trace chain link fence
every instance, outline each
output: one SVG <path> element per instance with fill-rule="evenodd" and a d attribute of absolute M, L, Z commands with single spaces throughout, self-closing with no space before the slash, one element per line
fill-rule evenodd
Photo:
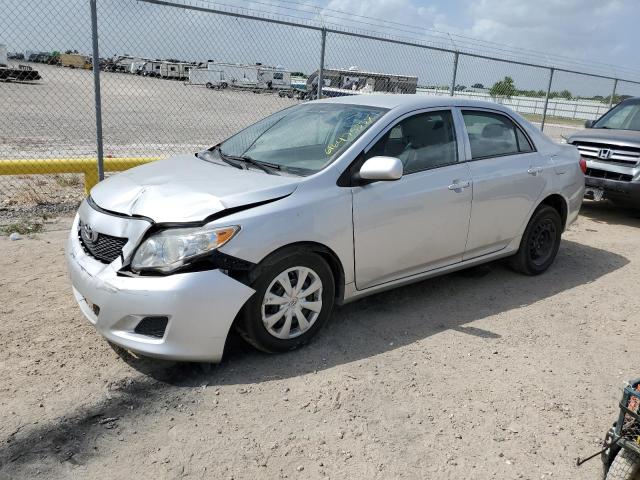
<path fill-rule="evenodd" d="M 44 3 L 31 0 L 8 0 L 0 21 L 0 65 L 0 128 L 0 217 L 72 209 L 101 175 L 179 153 L 192 152 L 207 148 L 270 113 L 316 97 L 378 92 L 452 96 L 500 102 L 538 123 L 553 139 L 581 127 L 585 120 L 596 119 L 624 97 L 640 95 L 640 82 L 579 72 L 557 66 L 537 65 L 511 58 L 499 58 L 436 44 L 291 19 L 286 16 L 251 15 L 202 0 L 53 0 Z M 92 5 L 95 9 L 97 38 L 92 33 Z M 99 50 L 94 62 L 93 39 Z"/>

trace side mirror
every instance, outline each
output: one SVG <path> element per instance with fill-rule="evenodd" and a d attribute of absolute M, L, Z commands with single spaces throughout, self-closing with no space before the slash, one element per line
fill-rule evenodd
<path fill-rule="evenodd" d="M 586 120 L 584 125 L 586 129 L 587 128 L 592 128 L 594 121 L 592 120 Z"/>
<path fill-rule="evenodd" d="M 377 156 L 366 160 L 360 169 L 358 176 L 360 180 L 371 181 L 394 181 L 400 179 L 403 174 L 403 165 L 400 159 L 393 157 Z"/>

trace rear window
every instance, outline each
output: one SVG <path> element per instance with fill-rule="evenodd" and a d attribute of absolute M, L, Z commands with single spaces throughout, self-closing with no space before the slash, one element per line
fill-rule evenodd
<path fill-rule="evenodd" d="M 533 147 L 524 133 L 516 124 L 507 117 L 496 113 L 480 111 L 462 111 L 463 116 L 469 139 L 473 159 L 524 153 L 533 151 Z"/>

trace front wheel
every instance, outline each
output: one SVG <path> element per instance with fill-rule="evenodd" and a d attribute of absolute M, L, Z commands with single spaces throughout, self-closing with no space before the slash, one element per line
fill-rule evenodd
<path fill-rule="evenodd" d="M 535 211 L 524 232 L 518 252 L 510 260 L 511 266 L 518 272 L 528 275 L 537 275 L 545 272 L 554 261 L 560 245 L 562 229 L 562 220 L 557 210 L 547 205 L 542 205 Z"/>
<path fill-rule="evenodd" d="M 606 476 L 606 480 L 640 480 L 640 456 L 633 452 L 623 447 L 617 454 Z"/>
<path fill-rule="evenodd" d="M 304 345 L 317 333 L 328 320 L 334 303 L 335 285 L 331 269 L 321 257 L 313 253 L 295 253 L 260 266 L 257 279 L 250 284 L 256 292 L 243 308 L 236 323 L 236 329 L 245 340 L 259 350 L 270 353 L 288 351 Z"/>

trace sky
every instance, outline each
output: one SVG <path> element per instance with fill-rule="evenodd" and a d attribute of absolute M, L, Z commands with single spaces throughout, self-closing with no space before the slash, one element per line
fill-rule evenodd
<path fill-rule="evenodd" d="M 518 48 L 576 58 L 586 62 L 595 61 L 630 67 L 640 71 L 637 24 L 640 17 L 640 1 L 635 0 L 413 0 L 330 0 L 326 7 L 410 25 L 418 25 L 444 32 L 448 32 Z"/>
<path fill-rule="evenodd" d="M 434 45 L 578 70 L 640 80 L 640 56 L 637 51 L 637 20 L 640 16 L 640 0 L 273 0 L 174 0 L 182 3 L 326 25 L 332 27 L 365 30 L 374 34 L 414 39 Z M 242 63 L 262 62 L 308 73 L 316 69 L 319 61 L 319 32 L 151 4 L 133 0 L 98 0 L 101 57 L 127 53 L 155 58 L 177 58 L 202 61 L 210 59 Z M 3 0 L 3 13 L 0 17 L 0 43 L 7 44 L 9 51 L 77 49 L 88 54 L 91 48 L 88 0 Z M 331 34 L 327 36 L 326 66 L 337 68 L 356 66 L 368 70 L 417 75 L 422 85 L 447 84 L 452 72 L 453 54 L 428 51 Z M 546 89 L 549 72 L 545 70 L 461 57 L 457 83 L 467 85 L 478 83 L 489 85 L 507 75 L 513 76 L 519 89 Z M 613 81 L 557 72 L 554 78 L 553 90 L 567 89 L 579 95 L 610 94 Z M 640 87 L 621 84 L 618 89 L 640 95 Z"/>

